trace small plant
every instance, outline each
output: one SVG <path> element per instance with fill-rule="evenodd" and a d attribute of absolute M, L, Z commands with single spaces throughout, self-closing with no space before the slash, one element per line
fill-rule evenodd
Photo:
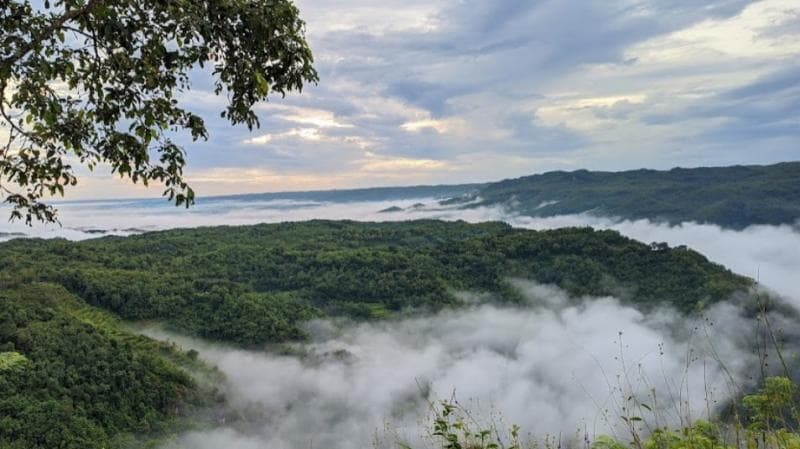
<path fill-rule="evenodd" d="M 437 447 L 444 449 L 522 449 L 523 447 L 519 436 L 520 428 L 514 424 L 508 429 L 507 442 L 501 435 L 495 425 L 482 425 L 473 418 L 469 411 L 459 405 L 455 399 L 441 401 L 438 405 L 432 403 L 431 407 L 433 423 L 430 434 Z M 401 449 L 412 449 L 412 446 L 407 443 L 397 443 Z"/>
<path fill-rule="evenodd" d="M 789 429 L 798 422 L 798 414 L 796 398 L 798 390 L 797 386 L 790 378 L 780 376 L 766 378 L 764 386 L 757 394 L 746 395 L 742 400 L 742 404 L 746 410 L 750 412 L 751 423 L 749 427 L 753 430 L 769 431 L 777 429 Z"/>
<path fill-rule="evenodd" d="M 708 420 L 691 419 L 690 413 L 682 410 L 679 423 L 675 421 L 675 428 L 666 423 L 670 419 L 659 418 L 654 389 L 650 398 L 652 406 L 640 401 L 632 392 L 637 390 L 632 384 L 621 352 L 619 359 L 625 369 L 613 391 L 620 394 L 616 419 L 620 420 L 630 437 L 629 441 L 622 441 L 618 436 L 598 435 L 591 441 L 588 433 L 584 438 L 565 441 L 549 437 L 541 438 L 527 437 L 522 443 L 519 426 L 511 426 L 508 432 L 501 435 L 496 425 L 484 426 L 453 398 L 432 405 L 432 430 L 429 434 L 437 447 L 444 449 L 568 449 L 574 448 L 595 449 L 800 449 L 800 406 L 800 387 L 792 378 L 785 363 L 786 376 L 763 377 L 761 388 L 756 392 L 742 396 L 731 404 L 732 415 L 721 416 L 708 409 Z M 604 415 L 607 423 L 613 427 L 612 419 L 607 410 Z M 775 345 L 775 352 L 780 352 L 776 339 L 764 340 Z M 413 449 L 407 444 L 402 444 L 402 449 Z"/>
<path fill-rule="evenodd" d="M 18 370 L 23 369 L 29 365 L 28 359 L 23 355 L 17 352 L 13 351 L 9 351 L 7 352 L 0 352 L 0 372 L 5 371 Z"/>

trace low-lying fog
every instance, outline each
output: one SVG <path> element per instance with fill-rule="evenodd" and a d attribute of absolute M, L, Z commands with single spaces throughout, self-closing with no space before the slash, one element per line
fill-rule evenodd
<path fill-rule="evenodd" d="M 225 348 L 174 336 L 152 329 L 144 332 L 157 338 L 175 340 L 185 348 L 197 348 L 204 359 L 220 368 L 228 378 L 228 398 L 234 411 L 220 414 L 239 418 L 210 430 L 187 433 L 166 447 L 247 449 L 396 447 L 398 441 L 412 442 L 413 447 L 426 447 L 425 434 L 428 401 L 454 396 L 482 422 L 514 423 L 540 437 L 561 435 L 564 440 L 607 433 L 626 437 L 621 415 L 645 417 L 651 424 L 679 424 L 681 418 L 704 418 L 742 386 L 759 364 L 752 346 L 755 333 L 752 321 L 739 317 L 733 304 L 721 304 L 709 310 L 706 319 L 688 320 L 666 309 L 646 316 L 610 297 L 571 299 L 555 288 L 520 281 L 516 282 L 532 305 L 524 310 L 481 305 L 426 317 L 368 324 L 320 322 L 308 324 L 314 338 L 295 355 L 282 355 Z M 653 413 L 626 400 L 631 395 L 654 409 Z"/>

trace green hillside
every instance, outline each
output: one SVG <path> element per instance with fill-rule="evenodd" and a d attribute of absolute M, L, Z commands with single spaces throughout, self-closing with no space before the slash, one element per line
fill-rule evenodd
<path fill-rule="evenodd" d="M 513 211 L 532 216 L 549 216 L 587 212 L 626 219 L 646 219 L 676 223 L 687 221 L 716 224 L 728 228 L 739 229 L 756 224 L 794 224 L 800 217 L 800 162 L 789 162 L 766 166 L 741 166 L 685 169 L 677 168 L 668 171 L 640 170 L 617 172 L 601 172 L 582 170 L 570 172 L 552 172 L 492 183 L 480 189 L 475 193 L 452 199 L 448 203 L 476 201 L 465 207 L 503 205 Z"/>
<path fill-rule="evenodd" d="M 463 222 L 420 221 L 399 223 L 311 222 L 173 230 L 123 238 L 105 238 L 80 242 L 60 240 L 16 240 L 0 245 L 0 283 L 24 289 L 26 283 L 44 281 L 61 285 L 90 304 L 112 312 L 127 320 L 159 320 L 181 332 L 243 345 L 255 345 L 303 338 L 300 323 L 314 317 L 343 315 L 361 319 L 378 319 L 412 311 L 430 311 L 459 305 L 458 291 L 489 292 L 500 301 L 519 301 L 519 294 L 507 280 L 521 278 L 559 286 L 574 295 L 615 295 L 643 310 L 666 304 L 688 313 L 700 305 L 725 299 L 736 290 L 750 286 L 750 280 L 736 275 L 689 249 L 647 245 L 612 232 L 580 228 L 540 231 L 515 229 L 501 223 L 468 224 Z"/>
<path fill-rule="evenodd" d="M 174 347 L 126 331 L 112 315 L 87 305 L 60 286 L 51 284 L 29 283 L 15 288 L 7 285 L 0 290 L 0 448 L 17 449 L 84 449 L 118 447 L 177 428 L 181 419 L 198 407 L 206 405 L 212 396 L 196 385 L 186 370 L 204 369 L 200 364 Z"/>
<path fill-rule="evenodd" d="M 118 319 L 158 321 L 179 332 L 249 347 L 304 338 L 302 323 L 313 317 L 344 316 L 368 320 L 461 306 L 458 291 L 483 292 L 503 303 L 522 299 L 509 279 L 522 278 L 560 286 L 574 295 L 615 295 L 643 310 L 668 304 L 688 314 L 750 286 L 752 281 L 736 275 L 688 248 L 636 242 L 615 232 L 578 228 L 543 231 L 515 229 L 503 223 L 472 224 L 429 220 L 397 223 L 367 223 L 328 221 L 172 230 L 127 237 L 109 237 L 86 241 L 19 239 L 0 244 L 0 448 L 136 448 L 142 441 L 173 433 L 199 418 L 191 411 L 211 404 L 217 395 L 211 386 L 201 386 L 188 373 L 218 375 L 175 347 L 129 333 Z"/>

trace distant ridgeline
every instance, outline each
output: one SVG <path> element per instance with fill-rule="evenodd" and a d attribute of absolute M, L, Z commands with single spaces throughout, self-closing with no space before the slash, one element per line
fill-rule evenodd
<path fill-rule="evenodd" d="M 412 198 L 440 198 L 445 199 L 470 194 L 486 184 L 461 184 L 459 185 L 450 185 L 387 187 L 309 191 L 262 193 L 252 193 L 237 195 L 231 195 L 201 198 L 197 201 L 210 202 L 229 201 L 233 199 L 237 201 L 273 201 L 278 200 L 332 202 L 341 203 L 371 201 L 385 201 L 400 200 Z"/>
<path fill-rule="evenodd" d="M 443 202 L 447 204 L 469 203 L 465 207 L 502 205 L 515 212 L 532 216 L 550 216 L 588 212 L 598 215 L 632 219 L 646 219 L 676 223 L 687 221 L 716 224 L 728 228 L 739 229 L 756 224 L 794 224 L 800 217 L 800 162 L 789 162 L 766 166 L 741 166 L 685 169 L 677 168 L 668 171 L 640 170 L 617 172 L 598 172 L 583 170 L 568 172 L 559 171 L 490 183 L 474 192 Z"/>
<path fill-rule="evenodd" d="M 614 295 L 644 310 L 667 304 L 687 314 L 750 286 L 753 281 L 734 274 L 690 249 L 642 244 L 614 232 L 577 228 L 543 231 L 514 229 L 503 223 L 473 224 L 429 220 L 393 223 L 366 223 L 330 221 L 187 229 L 83 241 L 20 239 L 0 244 L 0 448 L 92 448 L 125 446 L 133 436 L 162 431 L 196 405 L 209 402 L 214 392 L 202 391 L 186 372 L 203 369 L 192 355 L 128 332 L 115 320 L 156 320 L 179 332 L 247 346 L 303 339 L 302 322 L 315 317 L 348 316 L 357 319 L 379 319 L 411 312 L 428 312 L 459 305 L 458 291 L 484 292 L 498 302 L 518 302 L 522 297 L 508 279 L 521 278 L 559 286 L 574 295 Z"/>

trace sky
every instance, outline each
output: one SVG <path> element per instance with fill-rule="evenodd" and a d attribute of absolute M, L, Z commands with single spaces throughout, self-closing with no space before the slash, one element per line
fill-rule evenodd
<path fill-rule="evenodd" d="M 262 127 L 249 133 L 245 127 L 233 127 L 218 116 L 227 99 L 213 95 L 207 75 L 193 73 L 194 89 L 180 96 L 184 105 L 205 117 L 211 136 L 207 142 L 185 142 L 188 153 L 187 175 L 198 195 L 399 185 L 482 182 L 554 170 L 612 170 L 772 163 L 800 158 L 800 5 L 796 0 L 745 1 L 741 0 L 587 0 L 579 2 L 547 1 L 297 0 L 321 80 L 298 93 L 257 105 Z M 68 199 L 141 196 L 158 197 L 161 190 L 129 186 L 98 170 L 87 174 Z"/>

